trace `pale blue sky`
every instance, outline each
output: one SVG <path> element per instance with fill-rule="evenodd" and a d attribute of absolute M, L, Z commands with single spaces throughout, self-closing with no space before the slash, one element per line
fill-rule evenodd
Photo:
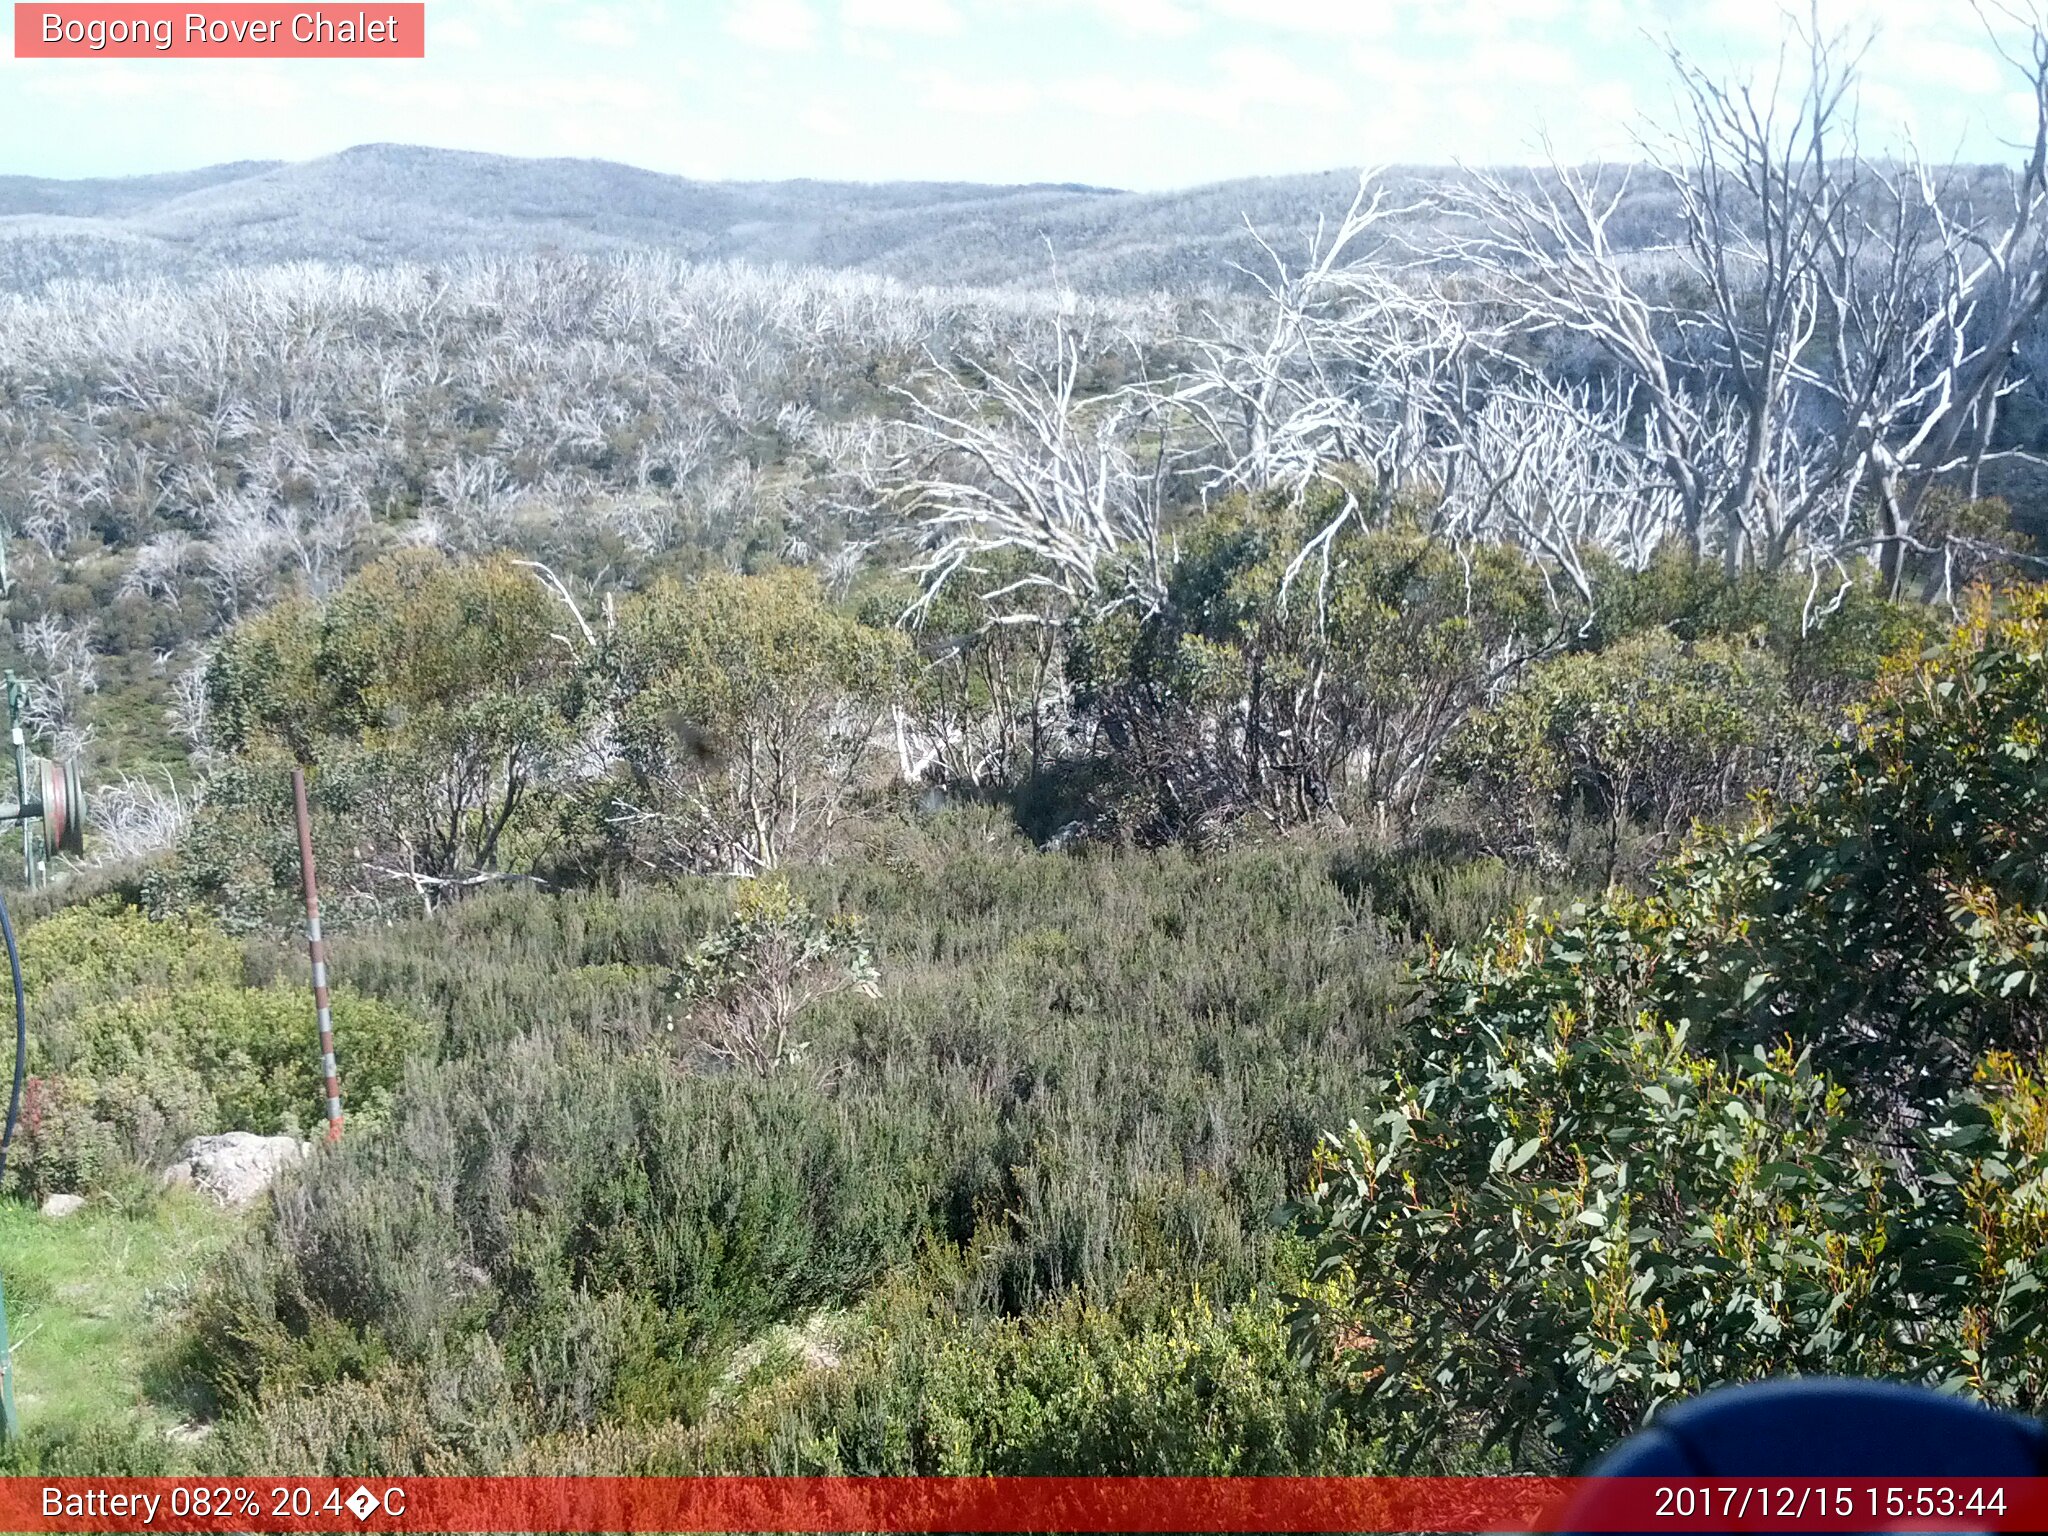
<path fill-rule="evenodd" d="M 1671 36 L 1716 65 L 1769 71 L 1784 21 L 1776 0 L 886 0 L 429 0 L 427 59 L 403 62 L 0 59 L 0 173 L 82 176 L 169 170 L 240 158 L 304 159 L 367 141 L 399 141 L 527 155 L 597 156 L 703 178 L 917 178 L 1070 181 L 1145 188 L 1363 163 L 1529 161 L 1543 132 L 1571 159 L 1629 152 L 1631 130 L 1668 101 L 1666 66 L 1645 32 Z M 1871 125 L 1905 120 L 1930 154 L 1999 159 L 2029 119 L 1968 0 L 1821 0 L 1830 24 L 1880 28 L 1869 60 L 1864 116 Z"/>

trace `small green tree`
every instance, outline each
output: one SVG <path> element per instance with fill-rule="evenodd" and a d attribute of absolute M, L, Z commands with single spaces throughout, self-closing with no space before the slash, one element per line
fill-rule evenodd
<path fill-rule="evenodd" d="M 509 558 L 460 563 L 423 549 L 368 566 L 323 604 L 293 601 L 239 626 L 215 657 L 206 679 L 215 744 L 244 760 L 274 763 L 281 756 L 320 769 L 319 794 L 357 829 L 361 868 L 376 877 L 405 880 L 426 900 L 502 867 L 509 839 L 540 824 L 523 814 L 547 784 L 574 736 L 568 687 L 579 658 L 557 634 L 559 615 L 544 588 Z"/>
<path fill-rule="evenodd" d="M 760 872 L 812 847 L 833 825 L 876 747 L 877 729 L 908 660 L 908 645 L 901 635 L 835 612 L 808 573 L 782 571 L 762 576 L 712 575 L 687 584 L 662 581 L 623 608 L 596 661 L 599 683 L 617 714 L 619 748 L 633 777 L 633 788 L 612 794 L 607 814 L 635 854 L 649 862 L 717 872 Z"/>
<path fill-rule="evenodd" d="M 1812 765 L 1821 734 L 1819 724 L 1792 704 L 1782 662 L 1758 644 L 1709 639 L 1685 644 L 1665 630 L 1651 630 L 1599 651 L 1563 655 L 1535 665 L 1496 703 L 1476 719 L 1452 756 L 1481 799 L 1525 845 L 1553 818 L 1587 817 L 1607 826 L 1611 873 L 1625 827 L 1642 826 L 1667 839 L 1697 819 L 1736 807 L 1753 789 L 1790 790 Z"/>
<path fill-rule="evenodd" d="M 1163 607 L 1144 617 L 1122 609 L 1072 626 L 1067 664 L 1076 712 L 1099 732 L 1140 836 L 1185 836 L 1249 811 L 1292 825 L 1347 802 L 1380 817 L 1412 811 L 1447 741 L 1498 684 L 1533 653 L 1552 629 L 1539 570 L 1521 554 L 1497 545 L 1462 555 L 1414 526 L 1349 532 L 1330 545 L 1327 570 L 1313 564 L 1288 579 L 1297 554 L 1332 507 L 1239 499 L 1185 530 Z"/>
<path fill-rule="evenodd" d="M 810 1044 L 795 1034 L 800 1017 L 825 998 L 850 990 L 877 996 L 879 971 L 856 918 L 819 916 L 779 878 L 744 882 L 730 923 L 698 945 L 672 977 L 671 990 L 690 1006 L 700 1029 L 698 1044 L 713 1056 L 761 1077 L 802 1059 Z"/>

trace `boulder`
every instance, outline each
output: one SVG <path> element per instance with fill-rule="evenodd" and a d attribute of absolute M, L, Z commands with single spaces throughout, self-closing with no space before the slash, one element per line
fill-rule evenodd
<path fill-rule="evenodd" d="M 181 1160 L 165 1169 L 161 1178 L 165 1184 L 191 1184 L 223 1206 L 245 1206 L 263 1194 L 281 1169 L 309 1154 L 311 1145 L 288 1136 L 261 1136 L 242 1131 L 195 1138 L 185 1146 Z"/>
<path fill-rule="evenodd" d="M 1084 822 L 1077 820 L 1066 823 L 1054 832 L 1048 839 L 1039 845 L 1040 852 L 1065 852 L 1087 838 L 1090 830 Z"/>
<path fill-rule="evenodd" d="M 58 1193 L 48 1196 L 41 1206 L 41 1215 L 53 1219 L 67 1218 L 83 1208 L 87 1202 L 83 1196 L 67 1193 Z"/>

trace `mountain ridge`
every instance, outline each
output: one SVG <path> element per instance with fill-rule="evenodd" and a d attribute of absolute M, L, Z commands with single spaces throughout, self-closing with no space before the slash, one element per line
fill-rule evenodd
<path fill-rule="evenodd" d="M 1051 279 L 1094 291 L 1183 290 L 1238 281 L 1234 266 L 1264 259 L 1247 222 L 1283 249 L 1301 249 L 1323 219 L 1340 215 L 1357 189 L 1358 171 L 1346 169 L 1233 179 L 1168 191 L 1137 191 L 1072 183 L 702 181 L 601 159 L 527 158 L 395 143 L 370 143 L 306 161 L 251 160 L 151 176 L 73 180 L 0 176 L 0 290 L 26 291 L 63 277 L 183 276 L 217 267 L 311 259 L 372 265 L 548 250 L 594 253 L 655 249 L 693 259 L 816 265 L 882 274 L 921 284 L 997 287 Z M 1623 244 L 1651 244 L 1674 228 L 1669 192 L 1645 176 L 1615 230 Z M 1448 167 L 1396 167 L 1384 173 L 1403 202 L 1462 173 Z"/>
<path fill-rule="evenodd" d="M 378 264 L 550 249 L 589 253 L 651 249 L 698 259 L 814 265 L 873 272 L 921 284 L 994 286 L 1058 280 L 1093 290 L 1180 288 L 1227 279 L 1231 263 L 1256 254 L 1243 217 L 1288 239 L 1313 227 L 1315 217 L 1349 201 L 1358 173 L 1341 170 L 1245 179 L 1165 192 L 1142 192 L 1074 182 L 995 184 L 966 182 L 702 181 L 601 159 L 530 158 L 375 142 L 306 161 L 251 160 L 151 176 L 73 180 L 0 176 L 0 290 L 24 291 L 63 277 L 182 276 L 222 266 L 309 259 Z"/>

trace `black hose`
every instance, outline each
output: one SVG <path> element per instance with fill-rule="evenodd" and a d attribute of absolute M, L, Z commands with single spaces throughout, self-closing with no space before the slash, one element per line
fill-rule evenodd
<path fill-rule="evenodd" d="M 0 1185 L 4 1185 L 8 1152 L 15 1134 L 25 1082 L 27 1046 L 25 992 L 22 972 L 15 935 L 4 899 L 0 896 L 0 936 L 4 942 L 11 973 L 16 1025 L 15 1061 L 4 1132 L 0 1132 Z"/>

